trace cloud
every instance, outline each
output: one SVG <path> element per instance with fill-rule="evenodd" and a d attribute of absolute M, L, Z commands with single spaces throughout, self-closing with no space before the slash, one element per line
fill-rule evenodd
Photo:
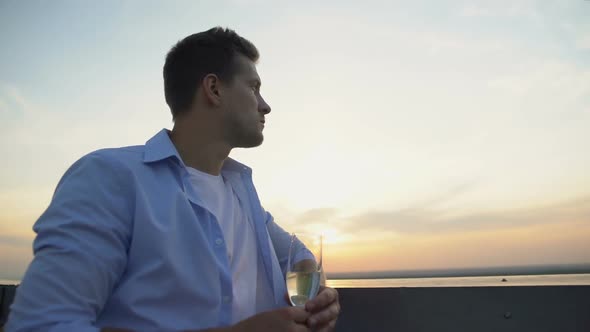
<path fill-rule="evenodd" d="M 446 190 L 427 199 L 413 204 L 411 209 L 424 209 L 424 207 L 437 207 L 442 206 L 449 203 L 458 198 L 468 193 L 473 191 L 477 188 L 479 183 L 474 180 L 466 181 L 450 187 Z"/>
<path fill-rule="evenodd" d="M 540 16 L 533 1 L 525 0 L 515 1 L 517 0 L 512 0 L 508 1 L 497 1 L 475 2 L 471 2 L 459 8 L 457 12 L 458 15 L 464 17 L 470 17 L 477 18 L 481 17 L 490 18 L 499 18 L 503 17 L 507 18 L 518 17 L 539 18 Z"/>
<path fill-rule="evenodd" d="M 500 230 L 546 224 L 555 224 L 565 222 L 585 222 L 590 223 L 590 196 L 564 202 L 548 205 L 527 208 L 506 210 L 496 210 L 463 214 L 459 214 L 450 210 L 438 209 L 436 205 L 407 208 L 390 211 L 376 211 L 372 210 L 345 218 L 330 224 L 343 233 L 352 234 L 360 232 L 370 232 L 418 235 L 427 235 L 443 233 L 460 233 L 474 231 L 483 231 Z"/>
<path fill-rule="evenodd" d="M 0 235 L 0 242 L 1 244 L 13 247 L 27 247 L 27 248 L 31 247 L 32 243 L 32 237 L 30 236 L 18 235 Z"/>
<path fill-rule="evenodd" d="M 295 223 L 300 224 L 319 223 L 323 223 L 327 221 L 332 220 L 338 215 L 338 210 L 334 208 L 315 208 L 317 209 L 312 209 L 304 212 L 296 217 Z"/>
<path fill-rule="evenodd" d="M 582 36 L 579 36 L 576 41 L 576 46 L 578 49 L 585 50 L 590 50 L 590 33 L 587 34 Z"/>
<path fill-rule="evenodd" d="M 489 81 L 488 86 L 496 89 L 500 89 L 518 96 L 530 96 L 533 100 L 538 99 L 547 100 L 547 96 L 554 96 L 553 100 L 557 100 L 559 105 L 567 105 L 568 102 L 576 100 L 585 96 L 590 96 L 590 86 L 586 83 L 590 81 L 590 70 L 586 68 L 572 64 L 559 61 L 533 61 L 523 64 L 521 72 L 505 74 Z"/>
<path fill-rule="evenodd" d="M 0 115 L 14 115 L 18 114 L 31 115 L 36 108 L 29 100 L 25 98 L 18 87 L 12 84 L 5 82 L 0 81 Z"/>
<path fill-rule="evenodd" d="M 273 209 L 272 213 L 278 223 L 287 230 L 291 232 L 324 232 L 329 229 L 333 229 L 335 224 L 339 224 L 340 218 L 340 210 L 333 208 L 315 208 L 299 213 L 294 213 L 291 211 L 281 211 L 280 209 L 276 211 Z"/>
<path fill-rule="evenodd" d="M 468 17 L 490 17 L 495 16 L 493 11 L 480 5 L 479 5 L 471 3 L 463 7 L 460 7 L 458 11 L 459 16 Z"/>
<path fill-rule="evenodd" d="M 51 112 L 44 107 L 32 101 L 30 97 L 20 89 L 17 85 L 7 82 L 0 82 L 0 117 L 2 121 L 9 124 L 0 134 L 0 138 L 5 137 L 10 139 L 10 146 L 15 149 L 14 144 L 42 144 L 50 142 L 68 123 L 62 114 L 55 112 Z"/>
<path fill-rule="evenodd" d="M 298 227 L 314 227 L 321 226 L 333 229 L 340 234 L 351 235 L 368 232 L 373 233 L 404 235 L 424 235 L 460 233 L 475 231 L 489 231 L 523 227 L 546 224 L 556 224 L 566 222 L 590 222 L 590 196 L 563 202 L 520 209 L 496 210 L 466 213 L 461 213 L 456 210 L 447 208 L 441 208 L 440 201 L 434 200 L 425 204 L 414 204 L 414 206 L 390 211 L 369 210 L 363 213 L 341 217 L 337 209 L 316 209 L 305 212 L 295 217 L 296 223 L 291 225 Z"/>
<path fill-rule="evenodd" d="M 32 259 L 32 237 L 13 235 L 0 235 L 0 279 L 12 279 L 17 280 L 22 278 L 27 266 Z"/>

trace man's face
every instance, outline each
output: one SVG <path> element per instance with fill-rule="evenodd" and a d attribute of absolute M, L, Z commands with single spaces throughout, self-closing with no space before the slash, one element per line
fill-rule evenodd
<path fill-rule="evenodd" d="M 260 88 L 261 82 L 254 63 L 244 56 L 238 56 L 234 59 L 236 68 L 233 80 L 225 84 L 222 102 L 223 106 L 225 129 L 224 137 L 232 147 L 252 147 L 259 146 L 263 141 L 263 136 L 262 132 L 264 128 L 265 116 L 271 110 L 269 105 L 265 102 L 260 93 Z"/>

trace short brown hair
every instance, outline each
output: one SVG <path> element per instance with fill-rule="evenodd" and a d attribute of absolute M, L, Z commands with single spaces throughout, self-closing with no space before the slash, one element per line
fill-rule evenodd
<path fill-rule="evenodd" d="M 259 57 L 258 50 L 252 43 L 229 28 L 216 27 L 206 31 L 193 34 L 181 40 L 168 52 L 163 70 L 165 99 L 171 110 L 174 120 L 179 113 L 186 111 L 192 103 L 197 89 L 206 75 L 215 74 L 223 80 L 231 81 L 235 74 L 234 57 L 240 53 L 256 63 Z"/>

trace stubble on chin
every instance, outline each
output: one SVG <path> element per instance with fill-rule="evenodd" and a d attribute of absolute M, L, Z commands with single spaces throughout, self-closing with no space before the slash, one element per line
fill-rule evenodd
<path fill-rule="evenodd" d="M 234 132 L 232 141 L 233 141 L 233 147 L 242 148 L 251 148 L 260 146 L 264 140 L 264 135 L 260 132 L 239 132 L 241 133 Z"/>
<path fill-rule="evenodd" d="M 245 124 L 248 123 L 253 124 L 250 122 L 243 119 L 233 118 L 229 123 L 229 131 L 227 132 L 228 140 L 233 147 L 242 148 L 248 148 L 257 147 L 261 145 L 264 140 L 264 136 L 261 129 L 258 125 L 253 125 L 249 126 Z"/>
<path fill-rule="evenodd" d="M 256 136 L 253 135 L 249 137 L 242 140 L 242 143 L 240 147 L 247 148 L 251 148 L 260 146 L 263 142 L 264 138 L 262 134 L 259 134 Z"/>

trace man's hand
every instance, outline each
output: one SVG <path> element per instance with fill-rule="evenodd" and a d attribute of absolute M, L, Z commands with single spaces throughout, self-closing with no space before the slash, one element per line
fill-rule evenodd
<path fill-rule="evenodd" d="M 236 324 L 230 327 L 201 330 L 196 331 L 192 330 L 185 332 L 273 332 L 312 332 L 306 323 L 311 314 L 301 307 L 286 307 L 280 309 L 264 312 L 251 317 Z M 100 332 L 134 332 L 130 330 L 111 328 L 105 328 Z"/>
<path fill-rule="evenodd" d="M 251 317 L 229 328 L 228 331 L 235 332 L 248 332 L 252 331 L 261 332 L 273 332 L 277 331 L 286 332 L 311 332 L 310 328 L 306 324 L 306 323 L 311 314 L 303 308 L 299 307 L 286 307 L 280 309 L 264 312 Z"/>
<path fill-rule="evenodd" d="M 338 292 L 332 288 L 322 286 L 317 296 L 305 304 L 305 308 L 311 315 L 307 321 L 308 326 L 314 330 L 312 331 L 323 332 L 330 332 L 334 330 L 338 316 L 340 312 L 340 308 Z"/>

